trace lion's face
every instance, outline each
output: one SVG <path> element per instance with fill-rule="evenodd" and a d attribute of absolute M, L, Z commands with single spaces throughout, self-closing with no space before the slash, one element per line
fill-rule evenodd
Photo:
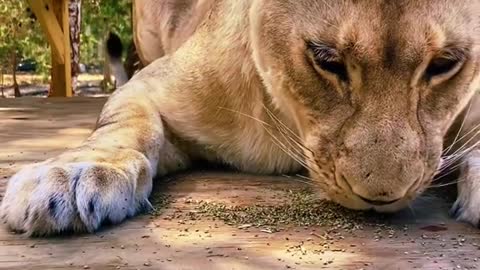
<path fill-rule="evenodd" d="M 296 122 L 304 144 L 308 148 L 305 152 L 311 176 L 321 188 L 327 191 L 333 200 L 349 208 L 360 209 L 374 208 L 378 211 L 394 211 L 404 207 L 429 185 L 438 167 L 441 157 L 443 138 L 455 118 L 467 104 L 480 84 L 480 0 L 411 0 L 389 1 L 380 0 L 340 1 L 295 0 L 288 1 L 268 0 L 257 2 L 250 11 L 252 44 L 255 62 L 270 94 L 277 105 Z"/>

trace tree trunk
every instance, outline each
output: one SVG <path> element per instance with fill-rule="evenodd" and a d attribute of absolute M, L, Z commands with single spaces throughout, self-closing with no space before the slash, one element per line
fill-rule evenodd
<path fill-rule="evenodd" d="M 17 97 L 21 97 L 21 95 L 19 87 L 16 76 L 17 60 L 16 46 L 15 45 L 13 50 L 12 57 L 12 76 L 13 80 L 14 96 Z"/>
<path fill-rule="evenodd" d="M 11 57 L 12 57 L 11 61 L 12 67 L 12 75 L 14 92 L 14 96 L 17 97 L 21 97 L 21 95 L 19 87 L 16 76 L 17 60 L 17 46 L 16 42 L 17 34 L 17 25 L 14 25 L 12 39 L 13 37 L 14 43 L 14 45 L 13 45 Z"/>
<path fill-rule="evenodd" d="M 82 0 L 70 0 L 69 5 L 69 20 L 70 30 L 71 52 L 71 70 L 73 94 L 75 94 L 77 87 L 78 76 L 80 72 L 80 44 L 81 22 L 81 8 Z"/>
<path fill-rule="evenodd" d="M 3 67 L 0 67 L 0 81 L 1 97 L 4 98 L 5 98 L 4 89 L 4 72 Z"/>

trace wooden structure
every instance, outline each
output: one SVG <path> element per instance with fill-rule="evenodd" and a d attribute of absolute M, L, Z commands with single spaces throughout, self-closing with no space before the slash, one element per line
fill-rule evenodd
<path fill-rule="evenodd" d="M 49 96 L 58 97 L 72 97 L 71 64 L 71 50 L 69 28 L 68 0 L 28 0 L 29 5 L 37 18 L 50 45 L 52 53 L 51 88 Z"/>
<path fill-rule="evenodd" d="M 139 269 L 194 270 L 202 269 L 221 270 L 229 269 L 242 270 L 252 269 L 267 270 L 339 269 L 343 270 L 374 269 L 390 270 L 417 269 L 480 269 L 480 230 L 450 219 L 447 213 L 450 203 L 442 196 L 422 198 L 412 208 L 390 218 L 395 228 L 378 230 L 366 227 L 351 234 L 333 230 L 327 226 L 291 226 L 277 232 L 264 227 L 229 225 L 218 219 L 207 218 L 195 219 L 189 218 L 196 210 L 197 200 L 222 202 L 228 205 L 278 204 L 284 189 L 294 190 L 306 187 L 305 183 L 282 177 L 255 176 L 220 172 L 196 172 L 172 177 L 161 189 L 171 195 L 174 201 L 165 207 L 159 216 L 140 215 L 114 227 L 108 227 L 94 234 L 45 238 L 30 238 L 8 231 L 4 224 L 0 224 L 0 269 L 18 270 L 33 269 Z M 2 124 L 0 141 L 0 201 L 9 177 L 23 165 L 42 160 L 56 155 L 68 147 L 79 145 L 89 134 L 106 98 L 78 98 L 71 99 L 40 99 L 36 98 L 0 99 L 0 117 Z"/>

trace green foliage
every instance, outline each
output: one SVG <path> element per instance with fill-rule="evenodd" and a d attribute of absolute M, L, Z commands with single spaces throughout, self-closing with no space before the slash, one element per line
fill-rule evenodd
<path fill-rule="evenodd" d="M 130 42 L 132 37 L 131 20 L 131 0 L 83 0 L 82 19 L 81 48 L 81 61 L 85 63 L 101 65 L 103 60 L 104 43 L 109 31 L 112 31 L 119 35 L 125 47 Z"/>
<path fill-rule="evenodd" d="M 0 1 L 0 64 L 3 69 L 9 72 L 13 69 L 12 62 L 14 52 L 16 52 L 18 60 L 22 59 L 31 58 L 35 59 L 38 63 L 38 72 L 45 73 L 49 70 L 50 62 L 49 50 L 45 50 L 47 42 L 41 31 L 40 26 L 34 20 L 27 11 L 28 5 L 26 1 L 20 1 L 8 0 L 6 1 Z"/>
<path fill-rule="evenodd" d="M 51 65 L 51 50 L 39 24 L 29 11 L 27 0 L 0 0 L 0 67 L 11 73 L 12 65 L 12 54 L 16 49 L 18 60 L 31 58 L 37 61 L 37 72 L 46 76 L 48 76 Z M 103 45 L 109 31 L 113 31 L 120 36 L 126 47 L 131 40 L 131 0 L 82 0 L 82 22 L 81 26 L 80 63 L 100 65 L 103 63 Z"/>

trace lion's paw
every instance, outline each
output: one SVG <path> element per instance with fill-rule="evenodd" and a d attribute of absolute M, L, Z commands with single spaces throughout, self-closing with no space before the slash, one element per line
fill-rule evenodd
<path fill-rule="evenodd" d="M 478 153 L 474 153 L 467 158 L 464 163 L 461 176 L 458 181 L 458 196 L 456 201 L 450 211 L 451 215 L 459 221 L 466 222 L 480 228 L 480 158 L 478 157 Z"/>
<path fill-rule="evenodd" d="M 450 211 L 450 213 L 453 217 L 459 221 L 468 223 L 480 228 L 480 189 L 474 194 L 459 196 Z"/>
<path fill-rule="evenodd" d="M 151 184 L 142 190 L 138 190 L 137 184 L 138 178 L 138 173 L 127 172 L 107 163 L 86 162 L 68 163 L 54 163 L 44 162 L 39 164 L 27 166 L 12 177 L 9 181 L 0 210 L 3 219 L 14 231 L 25 232 L 29 235 L 46 235 L 68 231 L 79 232 L 92 232 L 99 228 L 103 222 L 117 223 L 133 215 L 140 209 L 151 206 L 147 198 L 151 188 Z"/>

